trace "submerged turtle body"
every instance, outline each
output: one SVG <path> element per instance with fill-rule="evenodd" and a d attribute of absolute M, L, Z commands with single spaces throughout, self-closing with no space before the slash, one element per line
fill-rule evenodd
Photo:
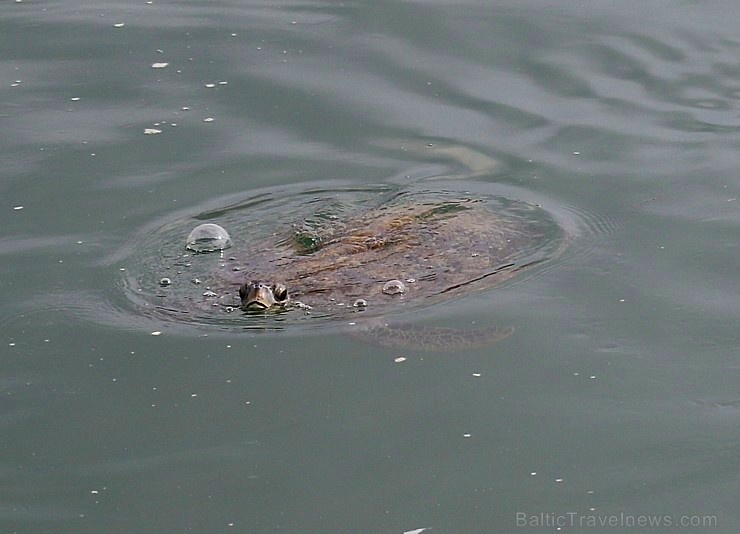
<path fill-rule="evenodd" d="M 489 287 L 507 280 L 521 267 L 516 261 L 538 237 L 521 221 L 503 219 L 472 199 L 438 204 L 404 205 L 376 208 L 340 224 L 331 225 L 322 232 L 295 230 L 291 236 L 282 236 L 249 246 L 245 256 L 229 261 L 218 277 L 233 286 L 249 281 L 283 284 L 292 297 L 316 309 L 334 313 L 342 306 L 351 305 L 357 299 L 364 299 L 370 308 L 386 308 L 399 303 L 459 294 L 484 287 Z M 402 295 L 383 293 L 383 287 L 393 279 L 403 283 Z"/>
<path fill-rule="evenodd" d="M 277 233 L 263 240 L 249 241 L 249 236 L 235 236 L 234 242 L 241 241 L 207 282 L 212 291 L 200 303 L 211 308 L 256 310 L 281 309 L 297 304 L 315 316 L 350 317 L 358 329 L 386 345 L 412 345 L 418 348 L 452 348 L 487 344 L 510 334 L 513 329 L 494 327 L 467 332 L 416 327 L 397 329 L 384 323 L 388 315 L 413 306 L 427 306 L 500 284 L 526 268 L 558 254 L 564 242 L 562 234 L 550 217 L 537 216 L 545 213 L 537 206 L 512 201 L 499 213 L 483 200 L 466 198 L 440 199 L 409 195 L 400 195 L 390 201 L 339 220 L 326 219 L 320 224 L 294 226 L 289 231 Z"/>

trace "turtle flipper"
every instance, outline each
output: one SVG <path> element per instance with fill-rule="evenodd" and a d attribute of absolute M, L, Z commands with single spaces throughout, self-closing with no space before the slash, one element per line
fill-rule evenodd
<path fill-rule="evenodd" d="M 351 335 L 369 343 L 391 348 L 405 348 L 423 351 L 463 350 L 491 345 L 512 335 L 514 328 L 494 326 L 470 330 L 465 330 L 419 325 L 399 325 L 378 324 L 355 332 Z"/>

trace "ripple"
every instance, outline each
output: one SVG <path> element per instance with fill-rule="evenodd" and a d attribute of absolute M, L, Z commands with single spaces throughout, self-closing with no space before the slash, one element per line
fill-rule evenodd
<path fill-rule="evenodd" d="M 538 225 L 551 235 L 545 242 L 528 244 L 519 253 L 522 262 L 538 263 L 558 257 L 566 245 L 585 235 L 609 232 L 612 222 L 566 206 L 552 206 L 554 210 L 538 208 L 528 199 L 512 200 L 528 196 L 525 192 L 509 186 L 495 186 L 452 178 L 448 180 L 436 179 L 432 182 L 420 182 L 410 187 L 384 185 L 369 187 L 312 187 L 268 188 L 243 195 L 224 197 L 193 208 L 179 211 L 146 225 L 130 241 L 100 263 L 118 279 L 113 287 L 103 291 L 87 291 L 53 295 L 56 303 L 63 303 L 64 310 L 91 321 L 100 322 L 122 329 L 157 331 L 167 334 L 202 335 L 221 332 L 247 331 L 255 335 L 264 332 L 287 330 L 304 334 L 317 328 L 339 328 L 344 322 L 331 321 L 331 315 L 306 309 L 279 313 L 250 314 L 247 321 L 239 306 L 238 285 L 211 287 L 214 271 L 235 270 L 234 278 L 239 279 L 238 261 L 229 267 L 235 256 L 248 257 L 250 245 L 281 236 L 331 235 L 351 214 L 395 202 L 417 203 L 448 201 L 465 197 L 490 204 L 490 209 L 504 218 L 522 218 Z M 184 237 L 196 225 L 205 221 L 229 229 L 235 248 L 209 254 L 197 254 L 185 249 Z M 377 312 L 370 301 L 366 307 L 352 307 L 353 298 L 346 303 L 337 302 L 343 315 L 357 313 L 363 320 Z M 516 279 L 518 283 L 554 268 L 559 262 L 545 262 Z M 412 308 L 401 308 L 398 315 L 408 311 Z M 275 240 L 278 245 L 288 237 Z"/>

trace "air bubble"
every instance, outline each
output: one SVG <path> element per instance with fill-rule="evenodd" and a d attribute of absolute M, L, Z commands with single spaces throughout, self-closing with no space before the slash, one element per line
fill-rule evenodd
<path fill-rule="evenodd" d="M 405 285 L 399 280 L 392 280 L 385 283 L 382 289 L 383 294 L 392 295 L 401 294 L 405 292 Z"/>
<path fill-rule="evenodd" d="M 232 243 L 229 235 L 227 231 L 219 225 L 212 223 L 206 223 L 198 226 L 191 232 L 187 238 L 187 249 L 201 253 L 206 252 L 219 251 L 230 247 Z"/>

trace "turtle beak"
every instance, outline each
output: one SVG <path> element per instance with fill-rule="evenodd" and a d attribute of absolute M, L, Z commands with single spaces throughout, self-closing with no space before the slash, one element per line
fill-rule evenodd
<path fill-rule="evenodd" d="M 244 284 L 240 289 L 240 295 L 242 302 L 242 308 L 249 311 L 260 311 L 268 309 L 276 305 L 281 304 L 281 301 L 277 298 L 271 285 L 259 282 Z"/>
<path fill-rule="evenodd" d="M 263 310 L 272 306 L 276 302 L 270 288 L 261 284 L 254 284 L 249 289 L 246 300 L 243 304 L 243 307 L 248 310 Z"/>

